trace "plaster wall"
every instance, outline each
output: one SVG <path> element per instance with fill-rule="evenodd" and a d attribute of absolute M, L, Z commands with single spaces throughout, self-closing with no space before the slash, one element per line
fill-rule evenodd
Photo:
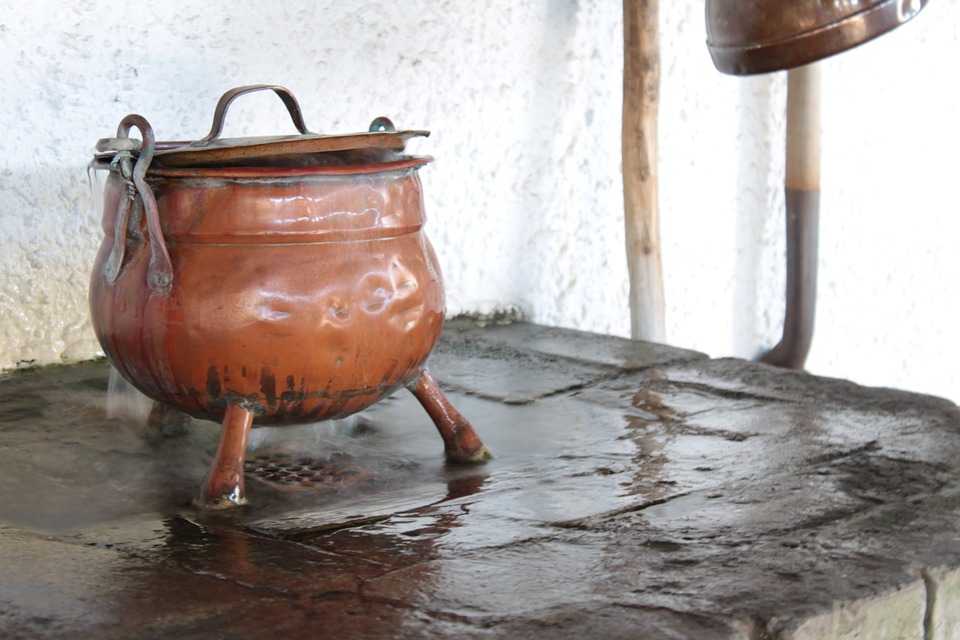
<path fill-rule="evenodd" d="M 312 130 L 341 133 L 364 130 L 374 116 L 388 115 L 400 126 L 433 130 L 412 149 L 438 158 L 422 172 L 430 218 L 428 229 L 446 274 L 449 314 L 519 308 L 531 321 L 619 335 L 629 334 L 620 167 L 622 36 L 620 4 L 590 0 L 528 0 L 484 3 L 427 1 L 346 3 L 329 0 L 234 3 L 212 0 L 154 3 L 37 0 L 5 7 L 0 22 L 0 368 L 90 358 L 99 352 L 87 319 L 86 286 L 101 233 L 84 172 L 95 140 L 111 135 L 122 116 L 134 111 L 149 118 L 160 139 L 195 139 L 205 134 L 218 96 L 232 86 L 262 82 L 286 85 L 298 96 Z M 954 186 L 960 140 L 960 98 L 950 85 L 960 53 L 960 6 L 949 0 L 934 0 L 912 23 L 876 41 L 824 62 L 820 295 L 810 372 L 960 398 L 960 376 L 954 367 L 960 336 L 955 330 L 960 256 Z M 705 45 L 702 0 L 661 3 L 660 203 L 669 343 L 718 355 L 754 357 L 778 341 L 783 312 L 783 144 L 785 125 L 785 74 L 732 78 L 714 70 Z M 243 98 L 232 106 L 225 136 L 294 132 L 278 99 L 264 93 Z"/>

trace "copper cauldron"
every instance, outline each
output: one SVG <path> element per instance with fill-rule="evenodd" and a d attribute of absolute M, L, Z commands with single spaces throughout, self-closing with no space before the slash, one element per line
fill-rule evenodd
<path fill-rule="evenodd" d="M 444 323 L 444 292 L 437 258 L 422 229 L 425 219 L 418 169 L 432 158 L 401 155 L 407 139 L 427 132 L 397 131 L 385 117 L 376 119 L 368 132 L 344 136 L 323 136 L 307 132 L 297 101 L 284 87 L 259 85 L 229 90 L 218 103 L 211 134 L 195 143 L 157 143 L 148 121 L 134 114 L 122 120 L 116 137 L 99 141 L 95 167 L 110 169 L 104 190 L 103 241 L 93 269 L 90 300 L 93 327 L 107 357 L 123 377 L 148 396 L 197 417 L 223 421 L 218 450 L 203 483 L 198 503 L 212 508 L 244 503 L 244 458 L 250 425 L 299 423 L 348 416 L 406 385 L 422 403 L 442 435 L 448 460 L 481 461 L 490 455 L 467 421 L 449 404 L 425 366 Z M 229 103 L 240 94 L 271 89 L 283 100 L 302 135 L 228 140 L 218 138 Z M 128 137 L 134 127 L 143 135 L 142 143 Z"/>

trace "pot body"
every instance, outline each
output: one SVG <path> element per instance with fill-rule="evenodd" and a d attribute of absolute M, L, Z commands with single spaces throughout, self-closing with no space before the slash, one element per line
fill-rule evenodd
<path fill-rule="evenodd" d="M 94 265 L 90 291 L 92 324 L 105 354 L 123 376 L 146 395 L 202 418 L 219 419 L 230 404 L 252 411 L 257 423 L 290 423 L 341 417 L 360 410 L 419 376 L 442 328 L 445 309 L 441 276 L 436 256 L 422 229 L 425 219 L 417 162 L 405 161 L 376 166 L 207 169 L 159 169 L 146 176 L 156 199 L 163 236 L 173 270 L 172 284 L 166 293 L 148 287 L 151 248 L 139 198 L 134 200 L 126 231 L 116 229 L 117 213 L 127 188 L 124 179 L 112 170 L 104 190 L 103 242 Z M 110 278 L 108 264 L 116 242 L 126 243 L 119 273 Z"/>

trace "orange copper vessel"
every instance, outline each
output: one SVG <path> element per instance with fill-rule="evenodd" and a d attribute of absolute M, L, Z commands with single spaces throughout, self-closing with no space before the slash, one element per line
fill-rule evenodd
<path fill-rule="evenodd" d="M 156 143 L 148 123 L 140 116 L 125 117 L 115 138 L 100 141 L 97 166 L 111 169 L 104 189 L 103 241 L 93 269 L 90 293 L 92 325 L 108 359 L 126 379 L 151 398 L 198 417 L 223 421 L 220 443 L 197 502 L 212 508 L 244 503 L 243 464 L 250 425 L 298 423 L 348 416 L 405 386 L 416 395 L 441 432 L 450 461 L 478 461 L 490 456 L 468 422 L 449 404 L 424 364 L 441 333 L 445 310 L 443 286 L 437 258 L 423 230 L 425 219 L 419 168 L 432 159 L 398 154 L 406 137 L 426 132 L 396 132 L 387 119 L 375 120 L 370 132 L 351 136 L 318 136 L 305 131 L 296 101 L 283 87 L 258 86 L 237 88 L 220 99 L 212 134 L 200 144 Z M 283 99 L 303 135 L 232 143 L 216 139 L 229 102 L 240 94 L 271 88 Z M 128 138 L 133 127 L 143 135 L 142 144 Z"/>

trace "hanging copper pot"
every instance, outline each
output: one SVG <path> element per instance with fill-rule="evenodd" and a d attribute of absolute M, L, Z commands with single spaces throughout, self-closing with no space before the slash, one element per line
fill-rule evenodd
<path fill-rule="evenodd" d="M 801 66 L 844 51 L 881 35 L 912 19 L 926 4 L 928 0 L 758 0 L 750 2 L 739 0 L 706 0 L 707 45 L 716 66 L 721 72 L 740 75 L 763 73 Z"/>
<path fill-rule="evenodd" d="M 419 169 L 433 159 L 402 154 L 406 141 L 427 131 L 397 131 L 386 117 L 375 119 L 368 132 L 338 136 L 309 133 L 295 97 L 281 86 L 256 85 L 230 90 L 219 101 L 210 135 L 194 143 L 157 143 L 148 121 L 134 114 L 122 120 L 116 137 L 99 141 L 95 167 L 110 170 L 104 190 L 103 241 L 92 272 L 90 300 L 93 327 L 106 355 L 123 376 L 146 395 L 195 416 L 223 421 L 220 446 L 200 493 L 202 506 L 242 505 L 244 453 L 251 424 L 288 424 L 342 417 L 359 411 L 406 385 L 422 403 L 442 434 L 449 460 L 474 462 L 490 456 L 468 422 L 448 403 L 425 367 L 442 329 L 445 309 L 441 272 L 434 252 L 422 229 L 425 218 Z M 270 89 L 282 99 L 301 135 L 227 140 L 219 137 L 229 105 L 238 95 Z M 128 136 L 134 127 L 143 135 L 142 143 Z"/>

